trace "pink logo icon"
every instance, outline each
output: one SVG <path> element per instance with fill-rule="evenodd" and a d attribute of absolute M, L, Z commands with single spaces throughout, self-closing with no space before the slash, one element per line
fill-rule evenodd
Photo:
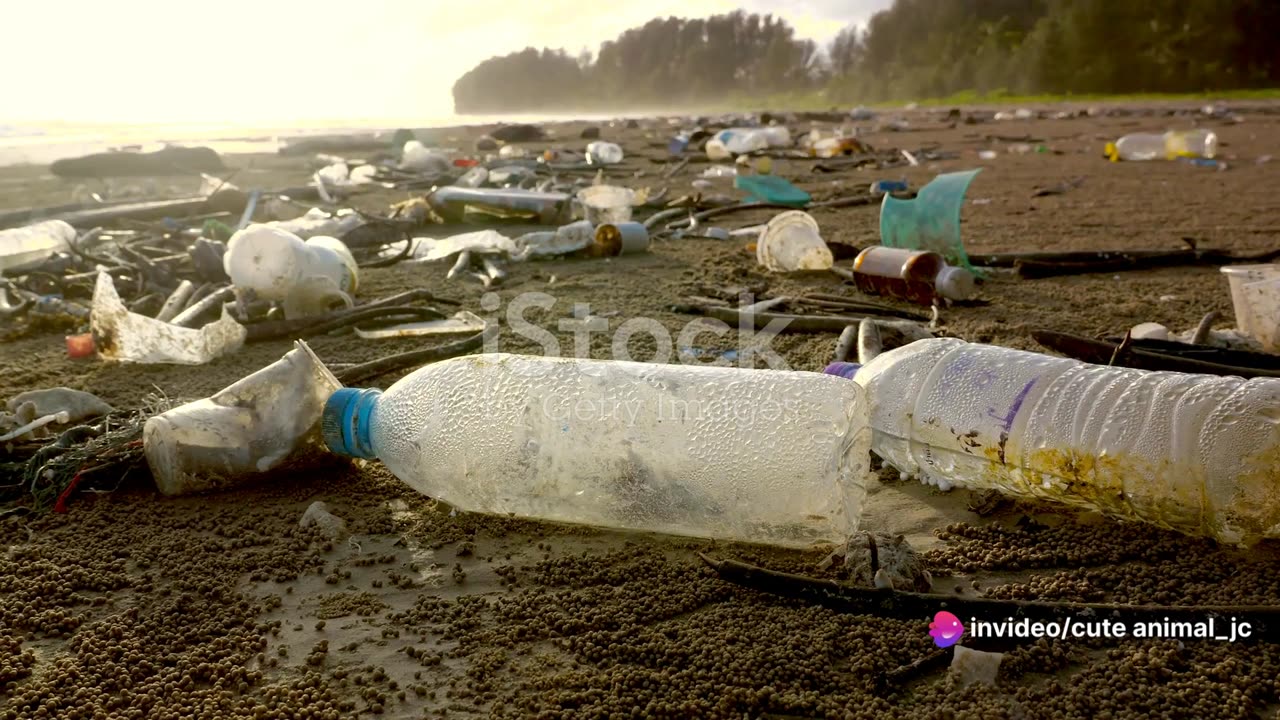
<path fill-rule="evenodd" d="M 945 648 L 956 644 L 964 633 L 964 627 L 955 615 L 946 611 L 939 611 L 929 626 L 929 635 L 934 638 L 935 645 L 940 648 Z"/>

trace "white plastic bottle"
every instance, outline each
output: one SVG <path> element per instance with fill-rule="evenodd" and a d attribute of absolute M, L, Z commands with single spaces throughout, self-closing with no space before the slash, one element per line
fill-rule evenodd
<path fill-rule="evenodd" d="M 76 237 L 76 230 L 69 224 L 60 220 L 50 220 L 12 229 L 0 230 L 0 271 L 29 269 L 38 265 L 56 253 L 67 250 Z"/>
<path fill-rule="evenodd" d="M 854 531 L 864 497 L 870 442 L 863 391 L 854 383 L 817 373 L 493 354 L 456 358 L 425 366 L 383 391 L 345 388 L 330 396 L 322 421 L 326 444 L 340 455 L 381 460 L 391 472 L 418 491 L 462 510 L 608 527 L 802 547 L 817 543 L 842 542 Z"/>
<path fill-rule="evenodd" d="M 349 251 L 341 241 L 331 237 L 317 236 L 305 241 L 290 233 L 277 227 L 255 224 L 236 232 L 230 239 L 223 260 L 225 271 L 237 289 L 251 291 L 259 299 L 281 302 L 287 319 L 322 313 L 337 304 L 351 306 L 358 283 L 357 265 Z"/>
<path fill-rule="evenodd" d="M 1228 544 L 1248 543 L 1280 535 L 1280 379 L 1208 376 L 1093 365 L 1075 360 L 950 339 L 921 340 L 880 355 L 857 370 L 854 380 L 868 391 L 874 451 L 898 470 L 937 485 L 1001 490 L 1015 496 L 1051 500 L 1218 539 Z"/>

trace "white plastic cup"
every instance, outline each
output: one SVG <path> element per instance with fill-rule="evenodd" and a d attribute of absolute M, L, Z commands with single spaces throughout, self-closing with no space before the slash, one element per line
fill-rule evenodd
<path fill-rule="evenodd" d="M 832 253 L 821 238 L 817 222 L 807 213 L 798 210 L 784 212 L 772 218 L 762 231 L 757 242 L 757 261 L 768 270 L 782 272 L 805 270 L 827 270 L 832 267 L 834 260 Z"/>
<path fill-rule="evenodd" d="M 631 220 L 635 198 L 635 192 L 628 188 L 605 185 L 587 187 L 580 191 L 577 196 L 582 205 L 585 219 L 596 225 L 611 223 L 623 223 Z"/>
<path fill-rule="evenodd" d="M 1251 316 L 1252 336 L 1260 342 L 1268 352 L 1280 352 L 1280 277 L 1243 284 L 1242 291 Z"/>
<path fill-rule="evenodd" d="M 1245 292 L 1245 285 L 1280 278 L 1280 264 L 1267 264 L 1226 266 L 1220 269 L 1227 276 L 1238 330 L 1242 333 L 1251 337 L 1255 336 L 1255 311 Z"/>

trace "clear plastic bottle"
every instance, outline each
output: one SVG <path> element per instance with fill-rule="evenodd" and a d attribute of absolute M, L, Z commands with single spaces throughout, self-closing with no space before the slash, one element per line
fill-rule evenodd
<path fill-rule="evenodd" d="M 947 265 L 942 256 L 932 252 L 880 246 L 872 246 L 861 251 L 853 263 L 855 285 L 864 293 L 893 297 L 924 305 L 932 305 L 936 299 L 967 300 L 975 294 L 976 286 L 974 275 L 965 269 Z"/>
<path fill-rule="evenodd" d="M 1216 155 L 1218 139 L 1214 132 L 1204 129 L 1197 129 L 1188 131 L 1169 131 L 1163 134 L 1145 133 L 1137 133 L 1124 136 L 1107 146 L 1106 154 L 1112 161 L 1144 161 L 1184 157 L 1213 159 Z"/>
<path fill-rule="evenodd" d="M 1000 490 L 1015 496 L 1060 502 L 1237 544 L 1280 536 L 1280 379 L 1208 376 L 1094 365 L 1074 360 L 951 339 L 921 340 L 880 355 L 857 370 L 853 380 L 867 389 L 875 453 L 899 470 L 936 485 Z"/>
<path fill-rule="evenodd" d="M 845 540 L 855 529 L 865 491 L 870 439 L 864 395 L 855 383 L 817 373 L 492 354 L 459 357 L 423 367 L 385 390 L 343 388 L 326 403 L 322 430 L 329 448 L 346 456 L 380 459 L 392 473 L 421 493 L 447 502 L 461 510 L 616 528 L 801 547 Z"/>
<path fill-rule="evenodd" d="M 765 129 L 757 128 L 731 128 L 720 132 L 707 143 L 705 150 L 709 158 L 713 160 L 719 160 L 728 159 L 734 156 L 767 149 L 772 146 L 770 134 Z"/>
<path fill-rule="evenodd" d="M 69 224 L 60 220 L 50 220 L 12 229 L 0 230 L 0 271 L 11 270 L 24 270 L 38 265 L 56 253 L 67 250 L 70 243 L 76 239 L 76 230 Z"/>

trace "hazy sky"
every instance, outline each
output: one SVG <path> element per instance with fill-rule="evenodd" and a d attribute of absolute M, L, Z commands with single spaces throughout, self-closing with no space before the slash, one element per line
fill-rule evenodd
<path fill-rule="evenodd" d="M 4 10 L 4 26 L 0 33 L 0 62 L 6 80 L 0 85 L 0 124 L 35 121 L 196 123 L 253 125 L 366 120 L 428 120 L 452 113 L 450 89 L 455 78 L 483 59 L 528 47 L 563 47 L 574 55 L 658 16 L 704 17 L 741 8 L 754 12 L 771 12 L 791 22 L 800 36 L 826 42 L 848 23 L 861 22 L 893 0 L 650 0 L 622 2 L 591 0 L 220 0 L 200 3 L 165 0 L 13 0 Z"/>

